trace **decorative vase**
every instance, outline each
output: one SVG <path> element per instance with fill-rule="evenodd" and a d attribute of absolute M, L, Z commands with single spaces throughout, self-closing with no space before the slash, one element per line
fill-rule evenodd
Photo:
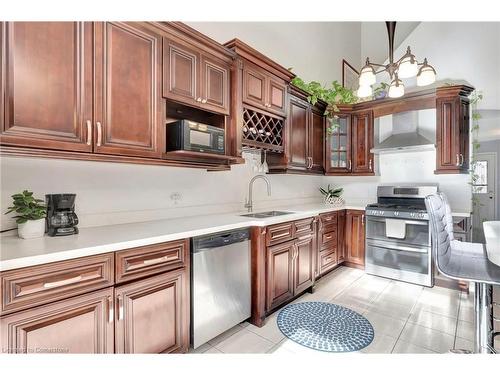
<path fill-rule="evenodd" d="M 335 206 L 343 206 L 345 203 L 344 199 L 340 197 L 325 197 L 324 201 L 326 205 L 327 204 Z"/>
<path fill-rule="evenodd" d="M 29 220 L 26 222 L 18 225 L 18 235 L 20 238 L 27 239 L 43 237 L 45 230 L 45 218 L 35 220 Z"/>

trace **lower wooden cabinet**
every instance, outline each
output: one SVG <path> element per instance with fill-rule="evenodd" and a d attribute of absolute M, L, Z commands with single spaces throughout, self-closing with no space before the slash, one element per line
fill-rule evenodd
<path fill-rule="evenodd" d="M 33 308 L 9 315 L 1 319 L 1 331 L 2 353 L 114 353 L 113 294 L 113 287 L 100 290 L 46 305 Z"/>
<path fill-rule="evenodd" d="M 117 309 L 116 324 L 116 353 L 159 353 L 184 352 L 188 350 L 189 342 L 189 290 L 187 284 L 188 275 L 185 269 L 179 269 L 117 287 L 115 291 L 115 296 Z"/>
<path fill-rule="evenodd" d="M 337 263 L 341 263 L 345 261 L 346 255 L 345 235 L 346 225 L 346 210 L 342 210 L 338 212 L 338 226 L 337 255 Z"/>
<path fill-rule="evenodd" d="M 299 294 L 313 285 L 315 276 L 314 273 L 314 258 L 316 241 L 314 239 L 313 234 L 306 237 L 297 239 L 295 245 L 295 261 L 293 265 L 294 267 L 294 294 Z"/>
<path fill-rule="evenodd" d="M 351 265 L 353 265 L 364 268 L 365 262 L 365 211 L 361 210 L 347 210 L 346 217 L 346 223 L 345 244 L 346 250 L 345 261 Z"/>

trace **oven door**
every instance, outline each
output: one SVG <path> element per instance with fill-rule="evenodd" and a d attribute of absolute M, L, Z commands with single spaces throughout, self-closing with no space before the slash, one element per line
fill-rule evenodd
<path fill-rule="evenodd" d="M 367 216 L 366 231 L 366 238 L 378 242 L 382 242 L 382 247 L 396 247 L 400 246 L 421 247 L 429 247 L 431 243 L 430 239 L 429 222 L 424 220 L 391 219 L 387 218 L 371 216 Z"/>
<path fill-rule="evenodd" d="M 418 284 L 428 286 L 432 286 L 433 282 L 431 268 L 431 247 L 425 247 L 402 246 L 398 247 L 384 247 L 382 242 L 366 240 L 365 271 L 370 274 Z"/>

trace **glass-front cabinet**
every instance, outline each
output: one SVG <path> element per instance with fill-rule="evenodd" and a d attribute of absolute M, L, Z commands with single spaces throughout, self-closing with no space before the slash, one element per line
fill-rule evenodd
<path fill-rule="evenodd" d="M 325 167 L 327 173 L 346 173 L 350 172 L 352 168 L 351 151 L 351 114 L 341 114 L 339 113 L 327 121 L 327 132 L 328 142 L 326 142 L 326 158 Z"/>

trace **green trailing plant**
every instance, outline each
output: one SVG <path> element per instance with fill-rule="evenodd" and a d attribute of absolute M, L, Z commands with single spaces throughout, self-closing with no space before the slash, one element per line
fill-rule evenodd
<path fill-rule="evenodd" d="M 336 114 L 339 110 L 338 105 L 347 104 L 353 104 L 359 101 L 353 90 L 344 87 L 336 80 L 331 83 L 330 87 L 323 86 L 317 81 L 306 82 L 297 76 L 291 81 L 295 86 L 305 91 L 309 94 L 307 97 L 308 102 L 314 105 L 320 100 L 324 101 L 327 105 L 324 115 L 326 116 L 329 122 L 329 125 L 327 129 L 328 134 L 332 134 L 335 129 L 339 127 L 338 118 Z"/>
<path fill-rule="evenodd" d="M 21 224 L 25 223 L 29 220 L 36 220 L 44 218 L 46 215 L 46 208 L 44 204 L 41 204 L 44 200 L 33 198 L 33 192 L 27 191 L 29 190 L 25 190 L 21 193 L 12 195 L 13 201 L 13 205 L 7 209 L 9 210 L 4 214 L 8 214 L 14 211 L 17 215 L 15 216 L 17 224 Z"/>
<path fill-rule="evenodd" d="M 330 185 L 330 183 L 326 189 L 322 188 L 319 188 L 319 190 L 326 200 L 332 198 L 338 198 L 342 195 L 343 191 L 343 188 L 331 188 Z"/>
<path fill-rule="evenodd" d="M 477 108 L 478 104 L 483 98 L 483 93 L 476 90 L 471 95 L 470 101 L 472 117 L 471 136 L 472 139 L 471 144 L 471 159 L 469 172 L 470 176 L 470 185 L 473 190 L 479 176 L 476 172 L 477 158 L 477 154 L 479 150 L 480 146 L 478 139 L 479 129 L 480 129 L 479 122 L 481 115 Z M 473 211 L 475 211 L 480 205 L 479 199 L 472 194 L 472 201 Z"/>

